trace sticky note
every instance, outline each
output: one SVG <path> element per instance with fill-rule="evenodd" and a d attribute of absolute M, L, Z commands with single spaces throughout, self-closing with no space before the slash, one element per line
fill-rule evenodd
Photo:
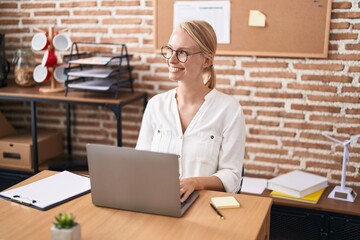
<path fill-rule="evenodd" d="M 258 27 L 265 27 L 266 21 L 266 16 L 261 12 L 257 10 L 250 10 L 249 16 L 249 20 L 248 24 L 249 26 Z"/>
<path fill-rule="evenodd" d="M 236 208 L 240 207 L 240 205 L 238 201 L 237 201 L 235 197 L 231 196 L 226 196 L 228 197 L 212 197 L 211 200 L 212 204 L 217 208 L 219 209 L 230 208 Z"/>

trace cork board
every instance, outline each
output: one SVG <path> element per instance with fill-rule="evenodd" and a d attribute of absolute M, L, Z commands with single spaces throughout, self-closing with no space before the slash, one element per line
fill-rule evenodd
<path fill-rule="evenodd" d="M 230 34 L 230 44 L 218 44 L 217 55 L 236 55 L 259 56 L 288 57 L 327 58 L 330 25 L 331 13 L 331 0 L 298 0 L 294 1 L 284 0 L 231 0 L 231 7 Z M 161 46 L 166 45 L 172 32 L 173 26 L 174 1 L 170 0 L 155 0 L 154 18 L 155 20 L 155 49 L 158 51 Z M 254 27 L 248 25 L 250 10 L 258 10 L 266 16 L 266 22 L 265 27 Z"/>

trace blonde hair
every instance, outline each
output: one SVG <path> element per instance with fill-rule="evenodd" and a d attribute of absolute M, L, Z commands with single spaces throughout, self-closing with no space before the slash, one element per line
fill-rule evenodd
<path fill-rule="evenodd" d="M 216 82 L 216 77 L 215 70 L 213 64 L 213 60 L 216 53 L 217 43 L 217 39 L 216 34 L 214 30 L 210 24 L 205 21 L 199 20 L 192 20 L 190 21 L 186 21 L 180 24 L 179 27 L 187 32 L 192 39 L 196 42 L 200 49 L 206 56 L 210 58 L 211 62 L 210 66 L 205 69 L 204 73 L 207 77 L 207 79 L 204 79 L 204 84 L 211 89 L 215 88 Z"/>

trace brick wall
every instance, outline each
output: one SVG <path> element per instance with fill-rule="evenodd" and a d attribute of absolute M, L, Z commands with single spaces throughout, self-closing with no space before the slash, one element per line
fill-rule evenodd
<path fill-rule="evenodd" d="M 359 102 L 360 82 L 360 46 L 359 42 L 360 24 L 360 4 L 358 0 L 341 1 L 333 0 L 329 50 L 328 59 L 288 58 L 280 58 L 245 56 L 217 56 L 215 62 L 218 78 L 218 89 L 234 96 L 243 106 L 246 118 L 247 134 L 245 165 L 247 174 L 271 177 L 293 169 L 303 169 L 328 177 L 333 183 L 339 183 L 341 174 L 342 146 L 333 144 L 319 134 L 324 132 L 342 140 L 356 134 L 360 134 L 360 106 Z M 94 1 L 0 1 L 0 32 L 6 34 L 7 53 L 10 60 L 16 48 L 29 47 L 35 28 L 47 28 L 54 23 L 58 29 L 67 28 L 73 41 L 84 41 L 126 43 L 134 57 L 132 63 L 135 67 L 136 88 L 148 92 L 150 96 L 174 87 L 174 83 L 167 82 L 167 70 L 163 59 L 153 51 L 153 0 Z M 84 154 L 84 145 L 88 142 L 98 142 L 115 145 L 116 125 L 112 112 L 106 109 L 86 106 L 75 106 L 73 113 L 73 141 L 75 153 Z M 57 104 L 40 104 L 38 108 L 39 126 L 43 128 L 59 129 L 65 132 L 65 107 Z M 125 107 L 123 124 L 124 145 L 129 146 L 135 145 L 141 121 L 142 104 L 140 103 Z M 18 129 L 29 127 L 30 121 L 30 111 L 27 103 L 11 102 L 1 102 L 0 109 Z M 350 146 L 350 162 L 347 169 L 347 180 L 349 184 L 360 186 L 360 140 Z"/>

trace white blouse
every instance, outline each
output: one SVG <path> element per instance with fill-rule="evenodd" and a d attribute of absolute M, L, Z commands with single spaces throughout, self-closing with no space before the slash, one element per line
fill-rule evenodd
<path fill-rule="evenodd" d="M 237 192 L 240 187 L 241 176 L 245 145 L 245 122 L 242 109 L 239 103 L 232 97 L 213 89 L 205 96 L 205 100 L 187 128 L 183 135 L 182 131 L 176 98 L 176 88 L 172 90 L 159 94 L 150 99 L 147 105 L 143 118 L 136 149 L 170 153 L 179 155 L 179 168 L 181 178 L 202 176 L 217 176 L 222 182 L 227 192 Z"/>

